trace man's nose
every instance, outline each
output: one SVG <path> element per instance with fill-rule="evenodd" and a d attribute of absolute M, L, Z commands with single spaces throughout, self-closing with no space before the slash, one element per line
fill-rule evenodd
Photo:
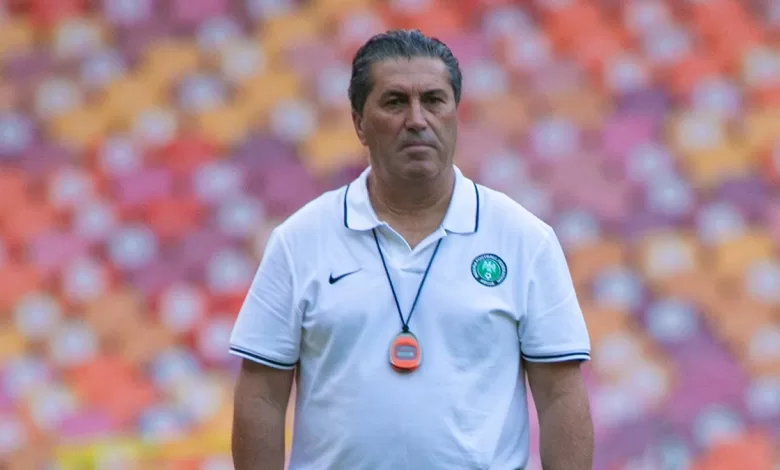
<path fill-rule="evenodd" d="M 427 128 L 427 122 L 424 114 L 424 110 L 419 101 L 420 100 L 412 100 L 409 107 L 406 122 L 406 127 L 411 130 L 420 131 Z"/>

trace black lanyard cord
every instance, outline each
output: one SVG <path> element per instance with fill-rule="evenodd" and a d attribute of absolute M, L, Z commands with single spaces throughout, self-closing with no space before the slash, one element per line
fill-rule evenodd
<path fill-rule="evenodd" d="M 390 276 L 389 270 L 382 251 L 379 242 L 375 229 L 372 229 L 373 234 L 376 244 L 386 275 L 390 288 L 392 292 L 397 309 L 402 325 L 402 331 L 405 333 L 409 332 L 409 322 L 419 299 L 424 284 L 430 270 L 443 238 L 443 237 L 438 240 L 419 285 L 416 296 L 412 305 L 410 311 L 406 320 L 404 320 L 401 308 L 397 294 Z"/>

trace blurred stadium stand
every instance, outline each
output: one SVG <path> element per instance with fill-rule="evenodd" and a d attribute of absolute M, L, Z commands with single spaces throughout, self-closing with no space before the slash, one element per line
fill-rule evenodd
<path fill-rule="evenodd" d="M 776 0 L 307 0 L 0 0 L 0 468 L 7 470 L 215 470 L 228 469 L 232 388 L 237 362 L 225 355 L 231 324 L 259 260 L 270 229 L 306 201 L 353 178 L 367 163 L 353 132 L 346 93 L 352 53 L 369 35 L 393 27 L 417 27 L 448 42 L 462 62 L 466 79 L 457 165 L 479 182 L 504 191 L 556 228 L 566 248 L 592 336 L 594 361 L 586 368 L 597 431 L 597 470 L 780 470 L 780 3 Z"/>

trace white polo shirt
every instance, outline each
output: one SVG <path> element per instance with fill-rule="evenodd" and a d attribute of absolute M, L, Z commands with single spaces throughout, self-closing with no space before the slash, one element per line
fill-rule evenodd
<path fill-rule="evenodd" d="M 297 394 L 290 470 L 445 470 L 468 469 L 517 470 L 527 466 L 529 440 L 526 389 L 521 359 L 542 362 L 589 360 L 589 338 L 561 246 L 551 228 L 504 194 L 472 183 L 457 168 L 453 200 L 440 228 L 413 249 L 375 214 L 369 201 L 366 183 L 369 167 L 351 185 L 320 195 L 274 229 L 231 336 L 230 353 L 274 368 L 297 368 Z M 399 374 L 389 364 L 389 347 L 402 326 L 372 230 L 376 231 L 405 318 L 408 314 L 422 277 L 438 239 L 442 239 L 409 325 L 422 347 L 422 365 L 413 373 Z"/>

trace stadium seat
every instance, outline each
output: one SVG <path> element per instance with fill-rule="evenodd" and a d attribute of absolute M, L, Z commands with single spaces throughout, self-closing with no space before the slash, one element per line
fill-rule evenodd
<path fill-rule="evenodd" d="M 87 149 L 91 143 L 103 137 L 109 130 L 115 116 L 109 113 L 112 111 L 102 107 L 88 106 L 58 116 L 51 121 L 49 129 L 50 137 L 58 140 L 70 148 L 80 151 Z"/>
<path fill-rule="evenodd" d="M 252 121 L 256 115 L 255 111 L 249 106 L 221 106 L 214 109 L 202 112 L 197 117 L 197 131 L 203 136 L 223 148 L 230 148 L 241 143 L 246 137 L 251 127 Z"/>
<path fill-rule="evenodd" d="M 760 155 L 761 159 L 760 163 L 761 173 L 765 181 L 771 184 L 775 184 L 780 183 L 780 137 L 775 142 L 768 146 Z"/>
<path fill-rule="evenodd" d="M 11 358 L 16 358 L 22 356 L 26 349 L 26 340 L 19 332 L 9 329 L 4 329 L 0 334 L 0 366 L 5 366 Z M 6 397 L 9 401 L 11 399 Z"/>
<path fill-rule="evenodd" d="M 307 156 L 305 163 L 307 168 L 316 176 L 330 173 L 336 168 L 353 163 L 359 163 L 364 157 L 364 150 L 359 141 L 355 138 L 355 129 L 351 120 L 343 119 L 339 122 L 320 127 L 305 143 L 303 147 Z"/>
<path fill-rule="evenodd" d="M 259 126 L 264 124 L 268 124 L 272 110 L 277 103 L 282 100 L 290 100 L 298 98 L 302 95 L 302 89 L 301 79 L 288 70 L 269 72 L 252 79 L 247 80 L 237 92 L 236 101 L 247 114 L 249 120 Z"/>
<path fill-rule="evenodd" d="M 291 52 L 298 46 L 311 42 L 317 42 L 320 26 L 318 21 L 311 12 L 300 11 L 289 14 L 268 19 L 263 28 L 260 28 L 257 37 L 274 65 L 284 65 L 284 55 Z"/>
<path fill-rule="evenodd" d="M 765 259 L 771 258 L 774 250 L 773 244 L 770 238 L 760 231 L 754 230 L 753 233 L 749 232 L 738 238 L 724 242 L 715 247 L 713 254 L 714 255 L 713 266 L 717 275 L 727 278 L 742 278 L 751 263 Z"/>
<path fill-rule="evenodd" d="M 166 90 L 185 75 L 194 71 L 200 66 L 201 58 L 198 50 L 194 44 L 166 38 L 162 40 L 150 43 L 144 50 L 138 69 L 138 75 L 144 79 L 146 85 L 151 87 L 152 94 Z"/>
<path fill-rule="evenodd" d="M 42 0 L 29 0 L 29 13 L 38 26 L 47 27 L 58 23 L 64 20 L 77 17 L 84 13 L 86 4 L 83 0 L 56 0 L 52 1 Z"/>
<path fill-rule="evenodd" d="M 732 144 L 711 149 L 705 154 L 698 154 L 687 159 L 685 164 L 691 176 L 692 182 L 695 186 L 702 189 L 713 188 L 731 178 L 738 178 L 748 176 L 753 169 L 754 163 L 746 148 Z"/>
<path fill-rule="evenodd" d="M 590 282 L 601 269 L 606 266 L 622 265 L 628 261 L 626 246 L 619 241 L 612 239 L 600 239 L 591 245 L 577 249 L 569 251 L 569 263 L 573 280 L 576 286 L 583 286 Z"/>
<path fill-rule="evenodd" d="M 736 468 L 748 470 L 773 470 L 774 466 L 771 443 L 770 439 L 756 432 L 744 434 L 733 440 L 719 443 L 707 452 L 693 468 L 695 470 L 726 470 Z"/>
<path fill-rule="evenodd" d="M 28 52 L 34 46 L 35 40 L 34 30 L 28 19 L 24 18 L 12 18 L 4 22 L 2 34 L 0 32 L 0 58 L 4 59 L 11 56 Z"/>
<path fill-rule="evenodd" d="M 762 151 L 769 147 L 777 138 L 777 133 L 776 129 L 780 126 L 780 110 L 767 106 L 762 106 L 748 111 L 744 121 L 744 139 L 748 149 L 752 151 Z"/>

